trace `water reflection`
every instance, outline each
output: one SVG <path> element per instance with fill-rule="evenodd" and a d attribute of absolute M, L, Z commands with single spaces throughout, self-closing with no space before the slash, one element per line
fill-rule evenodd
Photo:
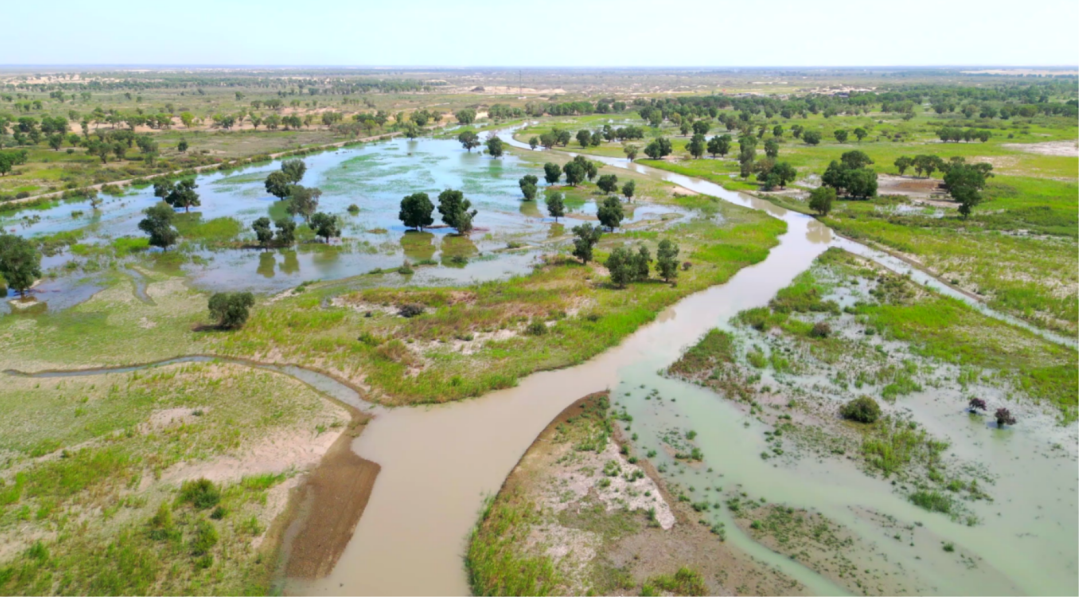
<path fill-rule="evenodd" d="M 276 263 L 273 253 L 269 252 L 260 252 L 258 264 L 256 272 L 266 278 L 273 278 Z"/>
<path fill-rule="evenodd" d="M 400 239 L 400 244 L 403 253 L 406 258 L 414 262 L 428 260 L 433 258 L 437 249 L 434 243 L 435 235 L 429 232 L 411 231 L 407 231 Z"/>

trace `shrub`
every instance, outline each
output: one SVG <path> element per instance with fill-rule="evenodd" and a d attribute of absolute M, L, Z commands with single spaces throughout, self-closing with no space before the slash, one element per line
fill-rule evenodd
<path fill-rule="evenodd" d="M 881 409 L 877 402 L 870 397 L 864 395 L 844 405 L 840 411 L 842 417 L 846 419 L 862 423 L 873 423 L 877 421 L 881 414 Z"/>
<path fill-rule="evenodd" d="M 1014 425 L 1018 422 L 1011 414 L 1007 408 L 1002 407 L 996 410 L 995 417 L 999 428 L 1003 427 L 1006 425 Z"/>
<path fill-rule="evenodd" d="M 423 306 L 416 304 L 405 304 L 400 307 L 399 311 L 399 315 L 406 318 L 411 318 L 423 314 L 424 310 Z"/>
<path fill-rule="evenodd" d="M 548 332 L 548 328 L 544 322 L 540 320 L 534 320 L 526 327 L 525 332 L 530 335 L 539 336 L 546 334 Z"/>
<path fill-rule="evenodd" d="M 220 292 L 214 294 L 209 301 L 209 309 L 211 316 L 218 321 L 218 327 L 226 329 L 233 329 L 242 327 L 248 318 L 250 309 L 254 304 L 254 296 L 248 292 Z"/>
<path fill-rule="evenodd" d="M 197 556 L 206 555 L 209 551 L 218 542 L 218 534 L 213 524 L 205 520 L 200 520 L 196 525 L 195 533 L 190 543 L 192 555 Z"/>
<path fill-rule="evenodd" d="M 181 486 L 179 500 L 191 504 L 197 509 L 206 509 L 216 506 L 220 500 L 220 491 L 214 483 L 204 478 L 196 480 L 191 480 L 184 482 Z"/>
<path fill-rule="evenodd" d="M 970 413 L 976 413 L 981 410 L 986 412 L 987 408 L 986 402 L 982 399 L 973 397 L 970 400 L 968 404 L 968 409 Z"/>
<path fill-rule="evenodd" d="M 813 338 L 827 338 L 831 333 L 831 326 L 826 322 L 818 322 L 810 329 L 809 336 Z"/>

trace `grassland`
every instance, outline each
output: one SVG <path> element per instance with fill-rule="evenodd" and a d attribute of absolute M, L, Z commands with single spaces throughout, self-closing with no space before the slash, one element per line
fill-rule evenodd
<path fill-rule="evenodd" d="M 299 475 L 314 465 L 350 415 L 308 387 L 285 376 L 232 365 L 205 363 L 169 366 L 130 374 L 100 374 L 71 378 L 4 378 L 5 393 L 0 393 L 0 450 L 4 457 L 0 485 L 0 591 L 11 595 L 232 594 L 265 594 L 269 592 L 286 500 Z"/>

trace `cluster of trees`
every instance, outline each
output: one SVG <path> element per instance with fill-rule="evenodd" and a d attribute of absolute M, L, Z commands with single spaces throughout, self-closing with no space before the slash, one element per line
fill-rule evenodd
<path fill-rule="evenodd" d="M 189 212 L 191 207 L 197 207 L 201 205 L 199 194 L 194 190 L 198 187 L 193 178 L 191 179 L 185 179 L 178 182 L 166 181 L 158 181 L 154 183 L 154 196 L 159 198 L 173 208 L 183 208 L 185 212 Z"/>
<path fill-rule="evenodd" d="M 633 251 L 624 246 L 618 247 L 611 252 L 605 264 L 610 273 L 612 283 L 620 288 L 624 288 L 628 283 L 647 281 L 650 275 L 650 267 L 653 261 L 648 248 L 643 244 L 638 246 L 637 251 Z M 656 268 L 659 275 L 666 281 L 670 281 L 677 277 L 678 271 L 678 263 L 679 247 L 668 239 L 660 240 L 657 251 Z"/>
<path fill-rule="evenodd" d="M 27 150 L 9 150 L 5 151 L 0 151 L 0 176 L 4 176 L 13 171 L 15 166 L 23 164 L 27 161 L 28 155 Z"/>
<path fill-rule="evenodd" d="M 638 126 L 614 127 L 606 123 L 601 129 L 594 131 L 584 129 L 577 132 L 576 138 L 583 148 L 593 146 L 598 146 L 605 141 L 609 142 L 618 141 L 622 142 L 644 138 L 645 134 L 644 129 Z M 550 149 L 556 146 L 566 147 L 573 138 L 570 132 L 554 126 L 551 131 L 530 138 L 529 143 L 532 149 L 542 146 L 546 149 Z"/>
<path fill-rule="evenodd" d="M 440 193 L 438 208 L 443 223 L 454 229 L 460 234 L 468 234 L 473 228 L 472 222 L 478 211 L 472 208 L 471 203 L 461 191 L 448 189 Z M 422 231 L 424 227 L 433 225 L 434 220 L 432 215 L 435 208 L 427 193 L 419 192 L 404 197 L 400 205 L 399 218 L 406 227 L 412 228 Z"/>
<path fill-rule="evenodd" d="M 924 174 L 929 177 L 936 171 L 944 172 L 947 168 L 946 162 L 938 156 L 934 155 L 918 155 L 914 157 L 901 156 L 893 162 L 901 175 L 904 175 L 908 168 L 911 168 L 920 176 Z"/>
<path fill-rule="evenodd" d="M 271 229 L 271 220 L 267 217 L 261 217 L 254 221 L 252 227 L 259 243 L 263 248 L 267 248 L 271 246 L 282 246 L 287 247 L 292 245 L 295 241 L 296 223 L 290 218 L 280 218 L 273 223 L 277 231 Z"/>
<path fill-rule="evenodd" d="M 41 255 L 31 241 L 15 235 L 0 233 L 0 278 L 0 296 L 6 296 L 8 288 L 14 289 L 24 299 L 26 292 L 42 275 L 41 266 Z"/>
<path fill-rule="evenodd" d="M 653 139 L 646 145 L 643 151 L 650 158 L 655 160 L 660 159 L 672 153 L 672 143 L 666 138 L 661 136 Z"/>
<path fill-rule="evenodd" d="M 874 163 L 864 152 L 853 150 L 842 154 L 840 161 L 831 161 L 822 178 L 822 184 L 835 190 L 838 195 L 847 195 L 854 198 L 867 198 L 876 196 L 878 184 L 876 172 L 868 167 Z"/>
<path fill-rule="evenodd" d="M 309 224 L 318 207 L 318 202 L 322 192 L 317 188 L 309 188 L 298 184 L 306 172 L 306 165 L 301 159 L 294 159 L 283 162 L 280 169 L 271 173 L 265 181 L 265 188 L 267 192 L 282 201 L 287 200 L 286 208 L 291 216 L 301 215 Z"/>
<path fill-rule="evenodd" d="M 977 139 L 982 142 L 986 142 L 992 135 L 990 130 L 982 129 L 951 127 L 943 127 L 937 133 L 941 141 L 946 142 L 952 141 L 955 142 L 965 141 L 969 142 Z"/>

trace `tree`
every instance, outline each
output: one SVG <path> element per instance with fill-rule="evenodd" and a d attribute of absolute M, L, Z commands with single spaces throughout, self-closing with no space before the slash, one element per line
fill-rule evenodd
<path fill-rule="evenodd" d="M 706 150 L 706 142 L 704 136 L 696 133 L 686 147 L 689 154 L 695 159 L 700 159 L 704 154 Z"/>
<path fill-rule="evenodd" d="M 859 169 L 874 164 L 873 160 L 863 152 L 858 150 L 851 150 L 853 151 L 844 152 L 841 156 L 841 163 L 846 167 L 850 169 Z"/>
<path fill-rule="evenodd" d="M 530 149 L 535 150 L 540 144 L 540 143 L 539 139 L 535 136 L 534 136 L 529 139 L 528 144 L 529 142 Z"/>
<path fill-rule="evenodd" d="M 473 148 L 479 147 L 481 143 L 477 134 L 474 131 L 468 130 L 459 134 L 457 139 L 466 150 L 470 153 Z"/>
<path fill-rule="evenodd" d="M 195 190 L 197 186 L 194 179 L 185 179 L 180 181 L 168 191 L 170 192 L 162 199 L 168 204 L 174 208 L 183 208 L 185 212 L 189 212 L 191 207 L 196 207 L 201 205 L 200 199 L 198 194 Z M 155 184 L 155 195 L 158 191 L 157 187 Z"/>
<path fill-rule="evenodd" d="M 773 128 L 773 136 L 777 138 L 781 138 L 783 134 L 784 130 L 782 125 L 777 124 Z"/>
<path fill-rule="evenodd" d="M 519 186 L 526 201 L 536 200 L 538 179 L 535 175 L 531 175 L 526 175 L 519 180 Z"/>
<path fill-rule="evenodd" d="M 463 125 L 470 125 L 475 121 L 477 114 L 475 110 L 470 108 L 466 108 L 455 113 L 455 118 Z"/>
<path fill-rule="evenodd" d="M 774 159 L 778 157 L 779 149 L 780 148 L 779 143 L 775 138 L 771 138 L 766 140 L 764 144 L 764 148 L 766 156 Z"/>
<path fill-rule="evenodd" d="M 853 132 L 857 139 L 860 143 L 866 137 L 868 133 L 864 128 L 859 127 L 855 128 Z"/>
<path fill-rule="evenodd" d="M 810 195 L 809 206 L 811 209 L 823 217 L 828 215 L 832 208 L 832 204 L 836 197 L 836 191 L 833 187 L 822 186 L 813 190 Z"/>
<path fill-rule="evenodd" d="M 867 198 L 876 196 L 878 184 L 876 174 L 871 168 L 849 169 L 846 180 L 846 190 L 849 195 L 856 198 Z"/>
<path fill-rule="evenodd" d="M 440 193 L 438 210 L 444 223 L 453 228 L 460 234 L 466 234 L 472 230 L 472 220 L 478 212 L 474 210 L 470 211 L 471 202 L 463 196 L 462 191 L 447 189 Z"/>
<path fill-rule="evenodd" d="M 630 162 L 633 162 L 636 158 L 638 154 L 639 150 L 638 146 L 634 144 L 628 144 L 623 146 L 624 153 L 627 157 Z"/>
<path fill-rule="evenodd" d="M 651 254 L 646 246 L 642 244 L 638 246 L 638 250 L 634 256 L 633 262 L 634 272 L 634 281 L 646 281 L 649 279 L 650 267 L 652 260 Z"/>
<path fill-rule="evenodd" d="M 321 189 L 304 187 L 300 185 L 291 185 L 289 188 L 289 201 L 286 207 L 289 214 L 302 216 L 306 222 L 310 222 L 310 218 L 317 211 L 319 199 L 322 193 Z"/>
<path fill-rule="evenodd" d="M 632 252 L 625 247 L 617 247 L 610 254 L 604 265 L 609 270 L 612 284 L 620 288 L 625 288 L 626 285 L 633 280 L 635 275 L 634 258 Z"/>
<path fill-rule="evenodd" d="M 770 174 L 775 176 L 778 185 L 783 189 L 790 182 L 794 181 L 797 177 L 797 173 L 796 169 L 786 162 L 778 162 L 773 165 L 770 171 Z"/>
<path fill-rule="evenodd" d="M 848 131 L 844 129 L 838 129 L 834 131 L 834 136 L 838 142 L 842 143 L 846 141 L 848 137 Z"/>
<path fill-rule="evenodd" d="M 610 196 L 604 199 L 597 212 L 597 216 L 600 223 L 612 231 L 619 226 L 624 216 L 622 204 L 617 197 Z"/>
<path fill-rule="evenodd" d="M 222 329 L 237 329 L 243 326 L 249 316 L 249 310 L 254 304 L 254 296 L 249 292 L 219 292 L 211 296 L 208 306 L 211 317 L 218 321 L 218 327 Z"/>
<path fill-rule="evenodd" d="M 592 135 L 590 131 L 583 129 L 578 131 L 576 137 L 578 141 L 582 148 L 587 148 L 591 143 Z"/>
<path fill-rule="evenodd" d="M 290 183 L 299 183 L 306 171 L 306 165 L 301 159 L 294 159 L 283 162 L 281 166 L 281 170 L 286 176 Z"/>
<path fill-rule="evenodd" d="M 565 216 L 565 207 L 563 194 L 561 193 L 548 190 L 545 195 L 545 204 L 550 216 L 554 218 L 557 224 L 559 217 Z"/>
<path fill-rule="evenodd" d="M 186 152 L 188 150 L 189 146 L 188 142 L 184 139 L 181 139 L 177 145 L 177 150 L 182 153 Z"/>
<path fill-rule="evenodd" d="M 715 136 L 709 140 L 707 149 L 715 158 L 717 155 L 724 156 L 730 151 L 730 145 L 732 140 L 731 135 L 726 134 Z"/>
<path fill-rule="evenodd" d="M 287 174 L 279 170 L 270 173 L 265 181 L 265 188 L 268 193 L 282 201 L 290 194 L 291 183 Z"/>
<path fill-rule="evenodd" d="M 643 152 L 652 159 L 660 159 L 670 154 L 672 150 L 672 147 L 670 141 L 664 137 L 657 137 L 648 143 Z"/>
<path fill-rule="evenodd" d="M 55 133 L 47 137 L 47 142 L 50 147 L 55 151 L 59 151 L 63 145 L 64 139 L 63 134 L 59 133 Z"/>
<path fill-rule="evenodd" d="M 598 242 L 602 235 L 602 229 L 599 225 L 581 224 L 572 229 L 574 236 L 574 248 L 572 254 L 576 258 L 581 259 L 583 264 L 587 264 L 593 258 L 593 248 Z"/>
<path fill-rule="evenodd" d="M 1007 425 L 1015 425 L 1017 421 L 1007 408 L 1001 407 L 996 410 L 995 417 L 998 427 L 1001 428 Z"/>
<path fill-rule="evenodd" d="M 586 171 L 580 162 L 572 161 L 563 165 L 563 171 L 566 176 L 566 180 L 567 184 L 573 187 L 585 179 Z"/>
<path fill-rule="evenodd" d="M 167 247 L 175 243 L 179 235 L 172 225 L 172 221 L 175 214 L 174 209 L 164 202 L 160 202 L 143 211 L 146 217 L 138 223 L 138 228 L 149 235 L 149 244 L 167 250 Z"/>
<path fill-rule="evenodd" d="M 631 201 L 634 195 L 636 187 L 635 181 L 631 180 L 623 185 L 622 189 L 622 193 L 626 198 L 628 202 Z"/>
<path fill-rule="evenodd" d="M 985 412 L 987 409 L 987 405 L 984 399 L 973 397 L 968 401 L 968 408 L 969 412 L 973 414 L 977 414 L 980 410 Z"/>
<path fill-rule="evenodd" d="M 540 135 L 539 139 L 540 145 L 547 149 L 553 148 L 558 142 L 558 136 L 553 132 L 548 132 Z"/>
<path fill-rule="evenodd" d="M 659 275 L 666 281 L 670 281 L 678 276 L 678 256 L 680 251 L 679 247 L 668 239 L 665 239 L 660 241 L 657 251 L 656 265 Z"/>
<path fill-rule="evenodd" d="M 693 123 L 692 128 L 695 135 L 699 135 L 703 137 L 709 132 L 710 127 L 710 123 L 703 119 L 702 120 L 698 120 Z"/>
<path fill-rule="evenodd" d="M 432 225 L 434 222 L 432 215 L 434 207 L 427 193 L 421 192 L 417 192 L 403 198 L 400 205 L 399 218 L 406 227 L 418 229 L 422 232 L 424 227 Z"/>
<path fill-rule="evenodd" d="M 3 278 L 7 286 L 16 290 L 24 300 L 26 292 L 42 275 L 40 264 L 41 256 L 31 241 L 15 235 L 0 233 L 0 274 Z"/>
<path fill-rule="evenodd" d="M 821 140 L 821 133 L 817 131 L 806 130 L 802 132 L 802 137 L 803 141 L 809 145 L 818 145 Z"/>
<path fill-rule="evenodd" d="M 562 171 L 559 165 L 554 163 L 549 162 L 544 164 L 545 180 L 549 185 L 553 185 L 557 183 L 562 175 Z"/>
<path fill-rule="evenodd" d="M 311 227 L 317 236 L 323 237 L 326 243 L 329 243 L 329 239 L 333 237 L 339 237 L 341 234 L 341 229 L 338 217 L 327 214 L 323 212 L 319 212 L 312 215 L 311 220 Z"/>
<path fill-rule="evenodd" d="M 901 156 L 894 161 L 894 165 L 898 170 L 899 174 L 902 176 L 908 168 L 912 166 L 912 158 L 905 156 Z"/>
<path fill-rule="evenodd" d="M 504 145 L 502 140 L 497 136 L 493 136 L 487 140 L 486 144 L 487 146 L 487 152 L 494 158 L 501 158 L 504 153 Z"/>
<path fill-rule="evenodd" d="M 980 191 L 984 188 L 987 176 L 991 176 L 989 164 L 966 164 L 960 163 L 949 167 L 944 176 L 943 181 L 953 199 L 960 204 L 959 211 L 963 218 L 967 220 L 974 208 L 983 200 Z"/>
<path fill-rule="evenodd" d="M 271 222 L 269 218 L 265 217 L 260 217 L 253 222 L 252 227 L 260 244 L 265 248 L 269 246 L 273 239 L 274 234 L 271 228 Z"/>
<path fill-rule="evenodd" d="M 600 190 L 607 194 L 616 193 L 618 181 L 617 176 L 613 174 L 601 175 L 597 181 L 597 185 Z"/>
<path fill-rule="evenodd" d="M 292 246 L 295 241 L 295 237 L 296 223 L 290 218 L 285 217 L 276 220 L 274 224 L 277 229 L 276 236 L 279 244 L 288 247 Z"/>

